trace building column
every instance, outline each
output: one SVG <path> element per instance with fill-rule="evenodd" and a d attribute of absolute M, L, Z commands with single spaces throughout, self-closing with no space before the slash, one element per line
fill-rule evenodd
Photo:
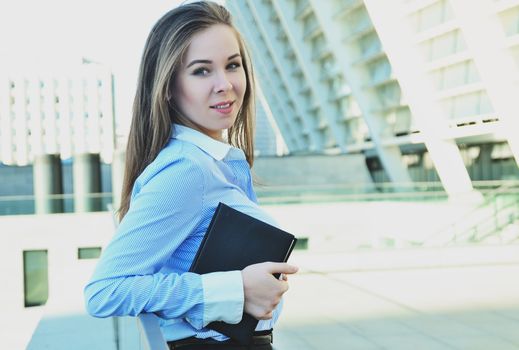
<path fill-rule="evenodd" d="M 101 210 L 102 198 L 98 195 L 101 191 L 101 179 L 100 158 L 99 154 L 84 153 L 75 155 L 73 159 L 73 178 L 74 200 L 74 212 L 88 212 L 99 211 Z"/>
<path fill-rule="evenodd" d="M 343 126 L 339 120 L 343 117 L 333 107 L 333 94 L 327 91 L 327 87 L 321 78 L 312 58 L 309 45 L 304 45 L 305 39 L 302 27 L 295 20 L 294 13 L 291 12 L 292 7 L 285 1 L 271 1 L 272 9 L 278 17 L 288 42 L 292 47 L 295 58 L 312 93 L 327 122 L 327 126 L 332 134 L 341 152 L 347 152 L 347 141 Z M 259 1 L 248 1 L 256 7 L 263 7 L 266 3 Z"/>
<path fill-rule="evenodd" d="M 382 106 L 378 97 L 372 88 L 366 87 L 370 74 L 360 58 L 360 48 L 356 42 L 345 42 L 343 33 L 340 24 L 336 21 L 334 2 L 328 1 L 309 0 L 318 22 L 329 45 L 333 50 L 334 55 L 345 79 L 350 87 L 352 96 L 358 104 L 367 127 L 375 149 L 385 171 L 391 182 L 406 185 L 412 183 L 408 170 L 403 162 L 399 146 L 392 144 L 387 144 L 386 140 L 392 138 L 387 122 L 381 112 Z"/>
<path fill-rule="evenodd" d="M 35 213 L 40 214 L 59 213 L 63 212 L 63 198 L 60 196 L 63 195 L 63 186 L 61 160 L 59 154 L 43 154 L 34 156 L 33 169 L 33 177 L 35 204 Z"/>
<path fill-rule="evenodd" d="M 443 186 L 450 198 L 457 197 L 471 197 L 480 198 L 477 193 L 472 196 L 474 192 L 471 181 L 455 140 L 444 138 L 448 133 L 447 123 L 448 119 L 439 104 L 434 98 L 435 92 L 425 69 L 425 63 L 417 48 L 413 43 L 412 33 L 404 9 L 405 3 L 401 0 L 388 2 L 384 0 L 364 0 L 364 3 L 378 34 L 402 91 L 405 96 L 414 120 L 420 129 L 420 134 L 434 164 L 438 175 Z"/>
<path fill-rule="evenodd" d="M 519 121 L 517 117 L 519 89 L 518 83 L 519 72 L 507 44 L 507 40 L 502 25 L 496 12 L 496 1 L 486 0 L 481 0 L 470 2 L 470 10 L 467 10 L 467 2 L 459 0 L 449 0 L 458 21 L 468 48 L 473 54 L 474 61 L 492 104 L 501 122 L 502 128 L 501 132 L 505 135 L 517 165 L 519 166 L 519 140 L 517 136 L 519 128 Z"/>
<path fill-rule="evenodd" d="M 258 49 L 252 50 L 263 57 L 262 58 L 269 66 L 267 74 L 262 74 L 260 78 L 272 80 L 277 83 L 276 92 L 281 97 L 281 104 L 293 106 L 283 115 L 290 118 L 289 123 L 290 126 L 301 124 L 301 134 L 297 137 L 302 137 L 308 140 L 308 144 L 303 143 L 300 148 L 306 148 L 311 151 L 318 151 L 323 149 L 323 142 L 321 136 L 316 132 L 315 125 L 315 121 L 309 110 L 305 108 L 306 103 L 302 96 L 293 88 L 298 85 L 294 81 L 293 77 L 287 70 L 292 64 L 284 54 L 283 56 L 283 51 L 276 41 L 272 41 L 268 35 L 264 25 L 262 25 L 256 12 L 251 8 L 249 2 L 227 2 L 237 15 L 238 22 L 244 23 L 239 27 L 245 29 L 244 32 L 250 43 Z M 251 22 L 256 24 L 256 30 L 251 30 Z M 280 74 L 271 74 L 274 68 Z"/>
<path fill-rule="evenodd" d="M 477 165 L 480 171 L 482 181 L 483 180 L 494 180 L 492 173 L 492 154 L 493 144 L 487 143 L 489 144 L 483 144 L 479 146 L 480 150 L 479 155 L 477 159 Z"/>

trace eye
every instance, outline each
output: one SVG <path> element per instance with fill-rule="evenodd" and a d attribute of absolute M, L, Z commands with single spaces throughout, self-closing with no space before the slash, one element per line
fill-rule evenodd
<path fill-rule="evenodd" d="M 231 71 L 234 71 L 241 67 L 241 64 L 238 62 L 232 62 L 227 65 L 227 69 Z"/>
<path fill-rule="evenodd" d="M 198 76 L 205 76 L 209 74 L 210 73 L 209 69 L 208 69 L 204 67 L 200 67 L 200 68 L 195 69 L 192 74 Z"/>

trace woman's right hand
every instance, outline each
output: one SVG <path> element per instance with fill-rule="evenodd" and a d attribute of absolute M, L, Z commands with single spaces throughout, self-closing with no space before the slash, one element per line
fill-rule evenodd
<path fill-rule="evenodd" d="M 275 273 L 280 273 L 284 276 L 288 274 L 293 274 L 299 271 L 297 267 L 284 263 L 265 262 L 251 265 L 242 270 L 242 276 L 244 288 L 245 301 L 244 310 L 249 314 L 259 320 L 272 319 L 272 312 L 281 300 L 282 296 L 289 288 L 287 278 L 277 279 L 272 275 Z"/>

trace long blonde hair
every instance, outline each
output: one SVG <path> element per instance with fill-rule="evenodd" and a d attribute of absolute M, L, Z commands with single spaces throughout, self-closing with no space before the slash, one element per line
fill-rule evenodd
<path fill-rule="evenodd" d="M 184 56 L 194 35 L 214 25 L 221 24 L 229 26 L 236 34 L 246 78 L 246 89 L 242 106 L 232 127 L 227 130 L 228 142 L 244 151 L 248 163 L 252 167 L 254 159 L 253 137 L 254 133 L 254 75 L 249 55 L 242 37 L 233 25 L 231 15 L 225 7 L 209 1 L 200 1 L 179 6 L 165 14 L 154 26 L 146 41 L 139 72 L 137 88 L 133 106 L 132 119 L 126 151 L 125 173 L 122 189 L 121 205 L 119 209 L 119 219 L 123 218 L 129 209 L 131 193 L 136 180 L 143 171 L 157 156 L 167 143 L 172 131 L 172 123 L 190 126 L 189 121 L 181 112 L 171 93 Z"/>

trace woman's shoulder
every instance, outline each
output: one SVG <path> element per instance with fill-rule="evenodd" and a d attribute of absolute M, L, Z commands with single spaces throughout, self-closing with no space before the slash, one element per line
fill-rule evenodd
<path fill-rule="evenodd" d="M 191 144 L 174 139 L 171 139 L 165 147 L 159 153 L 153 162 L 149 164 L 137 179 L 141 186 L 143 185 L 159 174 L 168 174 L 165 176 L 173 176 L 188 173 L 193 177 L 198 178 L 201 176 L 204 177 L 207 170 L 206 158 L 201 150 Z"/>

